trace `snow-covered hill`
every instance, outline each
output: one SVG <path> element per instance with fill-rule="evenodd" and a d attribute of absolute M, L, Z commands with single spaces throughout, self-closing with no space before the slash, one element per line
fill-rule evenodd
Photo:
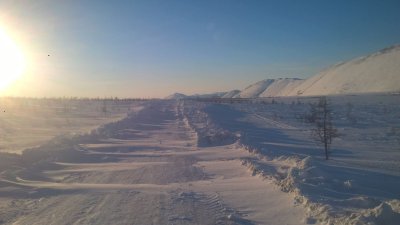
<path fill-rule="evenodd" d="M 267 88 L 269 86 L 276 80 L 273 79 L 267 79 L 255 83 L 247 87 L 243 90 L 237 95 L 233 96 L 236 98 L 254 98 L 259 97 L 260 94 L 264 92 Z"/>
<path fill-rule="evenodd" d="M 247 98 L 266 97 L 281 96 L 285 96 L 294 88 L 303 82 L 303 80 L 296 78 L 280 78 L 276 79 L 268 79 L 257 82 L 249 86 L 243 90 L 239 94 L 232 96 L 235 98 Z"/>
<path fill-rule="evenodd" d="M 220 98 L 227 94 L 227 92 L 214 92 L 216 93 L 202 94 L 187 95 L 180 93 L 175 93 L 164 98 L 167 99 L 179 99 L 196 98 Z"/>
<path fill-rule="evenodd" d="M 175 93 L 171 95 L 170 95 L 164 98 L 167 99 L 183 99 L 189 97 L 181 93 Z"/>
<path fill-rule="evenodd" d="M 320 95 L 333 95 L 342 94 L 365 93 L 377 93 L 400 92 L 400 45 L 396 45 L 366 56 L 358 58 L 342 63 L 336 64 L 305 80 L 293 78 L 277 79 L 269 79 L 260 81 L 245 88 L 237 97 L 248 98 L 263 97 L 286 96 L 294 96 L 301 95 L 305 96 Z"/>
<path fill-rule="evenodd" d="M 288 91 L 286 95 L 290 96 L 297 95 L 302 95 L 306 96 L 313 95 L 329 95 L 340 94 L 363 93 L 396 92 L 400 92 L 400 44 L 392 47 L 384 49 L 370 55 L 358 58 L 342 63 L 333 66 L 323 71 L 316 75 L 309 78 L 299 85 L 291 90 L 286 90 Z"/>
<path fill-rule="evenodd" d="M 216 93 L 202 94 L 197 94 L 189 96 L 187 97 L 192 98 L 220 98 L 224 96 L 224 95 L 228 93 L 226 92 L 214 92 Z"/>
<path fill-rule="evenodd" d="M 226 93 L 226 94 L 221 97 L 223 98 L 232 98 L 240 94 L 240 90 L 233 90 Z"/>
<path fill-rule="evenodd" d="M 228 92 L 220 92 L 212 94 L 187 96 L 179 93 L 169 96 L 167 98 L 178 99 L 190 97 L 195 97 L 204 98 L 211 97 L 234 98 L 251 98 L 264 97 L 287 96 L 299 96 L 328 95 L 372 93 L 385 93 L 400 92 L 400 45 L 395 45 L 372 54 L 334 65 L 305 80 L 294 78 L 267 79 L 259 81 L 247 87 L 243 91 L 235 90 Z"/>
<path fill-rule="evenodd" d="M 275 79 L 265 90 L 265 91 L 260 94 L 259 97 L 266 97 L 283 96 L 287 96 L 289 92 L 303 82 L 304 82 L 304 80 L 296 78 L 278 78 L 280 79 Z"/>

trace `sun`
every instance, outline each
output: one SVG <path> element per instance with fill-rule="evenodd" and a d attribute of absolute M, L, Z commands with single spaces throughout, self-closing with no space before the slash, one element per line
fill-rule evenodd
<path fill-rule="evenodd" d="M 18 46 L 3 29 L 2 30 L 0 26 L 0 91 L 4 90 L 17 80 L 22 74 L 25 68 L 25 61 L 24 56 L 22 52 Z"/>

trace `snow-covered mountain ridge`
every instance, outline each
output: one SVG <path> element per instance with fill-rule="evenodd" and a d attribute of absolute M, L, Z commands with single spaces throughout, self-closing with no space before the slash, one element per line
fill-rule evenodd
<path fill-rule="evenodd" d="M 219 92 L 227 94 L 194 95 L 199 97 L 245 98 L 269 97 L 288 96 L 307 96 L 330 95 L 355 94 L 374 93 L 396 93 L 400 92 L 400 45 L 396 45 L 381 50 L 372 54 L 336 64 L 304 80 L 296 78 L 288 78 L 268 79 L 262 80 L 250 85 L 241 91 L 237 90 L 233 90 L 229 92 Z M 184 96 L 173 96 L 180 98 Z M 194 96 L 185 96 L 189 98 Z"/>
<path fill-rule="evenodd" d="M 392 47 L 384 49 L 375 53 L 332 66 L 309 78 L 288 92 L 287 96 L 301 95 L 305 96 L 318 95 L 352 94 L 361 93 L 375 93 L 396 92 L 400 92 L 400 44 Z"/>

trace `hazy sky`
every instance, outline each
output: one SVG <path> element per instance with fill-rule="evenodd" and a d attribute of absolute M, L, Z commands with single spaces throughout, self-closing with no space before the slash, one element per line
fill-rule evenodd
<path fill-rule="evenodd" d="M 200 93 L 243 88 L 249 84 L 266 78 L 289 77 L 305 78 L 332 64 L 367 54 L 400 42 L 400 0 L 291 0 L 262 0 L 258 1 L 244 0 L 200 0 L 196 1 L 182 0 L 145 0 L 141 1 L 127 0 L 0 0 L 0 24 L 22 48 L 28 60 L 28 66 L 24 75 L 7 93 L 12 95 L 55 96 L 76 96 L 163 97 L 173 92 Z"/>

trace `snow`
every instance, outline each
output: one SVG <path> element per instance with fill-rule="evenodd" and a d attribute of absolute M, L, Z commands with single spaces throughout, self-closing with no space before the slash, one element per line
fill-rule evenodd
<path fill-rule="evenodd" d="M 223 98 L 232 98 L 237 95 L 240 94 L 240 90 L 233 90 L 226 93 L 226 94 L 221 97 Z"/>
<path fill-rule="evenodd" d="M 220 98 L 227 94 L 227 92 L 214 92 L 216 93 L 202 94 L 187 95 L 179 93 L 175 93 L 164 98 L 167 99 L 173 99 L 177 100 L 180 99 L 197 98 Z"/>
<path fill-rule="evenodd" d="M 107 100 L 106 101 L 100 100 L 54 99 L 39 99 L 9 98 L 0 98 L 0 152 L 20 153 L 25 149 L 35 147 L 57 136 L 86 133 L 104 124 L 119 120 L 125 117 L 128 113 L 140 109 L 140 102 L 134 102 Z"/>
<path fill-rule="evenodd" d="M 175 93 L 173 94 L 168 96 L 164 99 L 183 99 L 189 97 L 181 93 Z"/>
<path fill-rule="evenodd" d="M 382 50 L 364 57 L 357 58 L 349 61 L 336 64 L 305 80 L 295 79 L 269 79 L 258 82 L 246 88 L 238 97 L 248 98 L 263 97 L 288 96 L 309 96 L 332 95 L 348 94 L 375 93 L 383 93 L 400 92 L 400 45 L 396 45 Z"/>
<path fill-rule="evenodd" d="M 5 224 L 271 224 L 303 224 L 305 212 L 303 207 L 293 204 L 292 196 L 280 191 L 278 187 L 258 176 L 252 176 L 252 172 L 242 165 L 242 159 L 256 159 L 256 157 L 235 143 L 237 136 L 217 130 L 200 106 L 182 101 L 164 101 L 143 102 L 141 109 L 130 113 L 124 119 L 103 125 L 85 134 L 57 137 L 36 147 L 24 151 L 22 155 L 7 159 L 8 167 L 1 161 L 0 190 L 0 220 Z M 0 160 L 4 160 L 7 155 L 3 153 Z M 200 138 L 205 134 L 209 139 Z M 198 139 L 210 141 L 203 142 Z"/>
<path fill-rule="evenodd" d="M 227 94 L 227 92 L 214 92 L 216 93 L 204 94 L 197 94 L 189 96 L 189 97 L 194 98 L 220 98 Z"/>
<path fill-rule="evenodd" d="M 400 216 L 400 126 L 400 98 L 396 95 L 370 95 L 333 96 L 328 98 L 333 114 L 333 123 L 338 129 L 340 136 L 333 140 L 329 160 L 325 160 L 321 146 L 310 136 L 313 125 L 305 122 L 304 115 L 309 111 L 309 104 L 319 101 L 314 97 L 281 97 L 250 99 L 236 102 L 229 99 L 215 104 L 216 99 L 201 100 L 162 100 L 133 104 L 134 108 L 125 118 L 102 125 L 86 133 L 58 136 L 49 141 L 42 139 L 38 146 L 27 149 L 20 155 L 1 153 L 0 162 L 0 220 L 6 224 L 222 224 L 398 224 Z M 74 113 L 80 116 L 79 109 L 90 115 L 100 109 L 78 107 Z M 36 118 L 44 111 L 37 111 Z"/>
<path fill-rule="evenodd" d="M 290 90 L 304 82 L 305 81 L 300 79 L 294 78 L 282 78 L 278 79 L 275 79 L 273 83 L 267 87 L 265 91 L 261 93 L 258 97 L 269 97 L 282 96 L 286 96 L 288 95 Z"/>
<path fill-rule="evenodd" d="M 304 80 L 296 78 L 288 78 L 268 79 L 262 80 L 250 85 L 241 91 L 235 90 L 228 92 L 224 95 L 218 95 L 212 94 L 208 95 L 199 95 L 196 97 L 207 97 L 238 98 L 278 97 L 281 96 L 310 96 L 333 95 L 359 94 L 374 93 L 400 93 L 400 45 L 396 45 L 381 50 L 372 54 L 336 64 Z M 184 96 L 172 97 L 173 99 L 184 98 Z"/>
<path fill-rule="evenodd" d="M 332 104 L 334 123 L 340 132 L 340 137 L 334 140 L 331 153 L 331 159 L 327 161 L 323 159 L 323 152 L 320 145 L 313 140 L 311 133 L 312 125 L 305 123 L 302 116 L 309 110 L 308 103 L 317 102 L 318 98 L 275 98 L 275 105 L 268 99 L 249 100 L 231 104 L 207 104 L 197 105 L 207 116 L 208 126 L 221 131 L 234 134 L 238 146 L 258 156 L 256 159 L 242 159 L 243 165 L 249 168 L 254 174 L 272 181 L 284 191 L 295 195 L 294 201 L 306 208 L 307 212 L 305 221 L 326 224 L 397 224 L 400 210 L 400 196 L 398 191 L 400 187 L 400 178 L 399 125 L 400 100 L 397 95 L 363 95 L 359 96 L 340 96 L 328 98 Z"/>
<path fill-rule="evenodd" d="M 166 99 L 143 102 L 117 100 L 0 98 L 0 132 L 0 221 L 4 224 L 389 224 L 398 225 L 400 218 L 400 101 L 399 94 L 400 46 L 394 46 L 370 55 L 335 65 L 306 80 L 291 78 L 263 80 L 249 86 L 245 90 L 188 96 L 177 92 Z M 327 95 L 332 111 L 333 123 L 340 135 L 332 143 L 329 160 L 325 160 L 321 145 L 312 138 L 313 124 L 307 123 L 306 117 L 310 105 L 319 101 L 314 95 Z"/>
<path fill-rule="evenodd" d="M 229 95 L 223 97 L 225 98 L 250 98 L 265 97 L 282 96 L 286 96 L 291 89 L 297 86 L 303 82 L 303 80 L 296 78 L 279 78 L 277 79 L 268 79 L 257 82 L 247 87 L 241 91 L 236 91 L 234 95 L 234 93 L 228 93 Z"/>
<path fill-rule="evenodd" d="M 233 96 L 236 98 L 253 98 L 258 97 L 261 93 L 265 91 L 269 85 L 271 85 L 274 81 L 274 79 L 267 79 L 265 80 L 259 81 L 247 87 L 243 90 L 237 95 Z"/>
<path fill-rule="evenodd" d="M 308 79 L 288 93 L 287 96 L 300 95 L 308 96 L 313 95 L 351 94 L 352 93 L 368 93 L 391 92 L 400 92 L 400 45 L 385 49 L 373 54 L 348 61 L 348 62 L 338 64 L 327 69 Z"/>

